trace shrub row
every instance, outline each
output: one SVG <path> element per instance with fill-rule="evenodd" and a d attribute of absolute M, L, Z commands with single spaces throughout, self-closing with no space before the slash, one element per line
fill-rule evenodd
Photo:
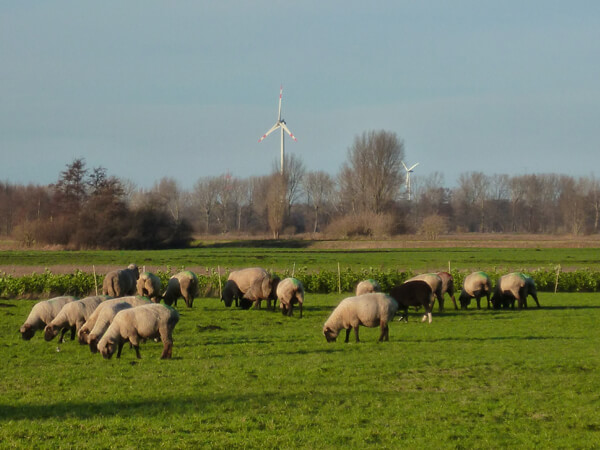
<path fill-rule="evenodd" d="M 0 272 L 0 298 L 29 298 L 50 297 L 60 295 L 70 295 L 81 297 L 95 294 L 97 288 L 100 293 L 104 276 L 98 276 L 78 270 L 71 274 L 54 274 L 47 270 L 42 273 L 16 277 Z M 295 271 L 293 275 L 300 280 L 308 293 L 352 292 L 359 281 L 370 278 L 377 280 L 385 293 L 395 285 L 404 282 L 415 274 L 411 271 L 385 270 L 374 268 L 362 269 L 358 271 L 348 268 L 338 271 L 323 270 L 316 272 L 304 267 Z M 600 272 L 587 269 L 580 269 L 573 271 L 559 273 L 557 291 L 562 292 L 600 292 Z M 207 274 L 198 275 L 201 296 L 219 296 L 219 277 L 222 285 L 226 282 L 228 273 L 219 275 L 215 269 L 209 269 Z M 527 272 L 535 280 L 538 291 L 545 292 L 554 292 L 557 279 L 556 269 L 541 269 Z M 453 270 L 452 273 L 458 291 L 468 272 Z M 159 271 L 155 274 L 160 278 L 164 290 L 172 273 L 168 267 L 166 271 Z M 507 272 L 494 269 L 486 272 L 494 281 Z M 291 270 L 275 273 L 284 278 L 292 275 Z"/>

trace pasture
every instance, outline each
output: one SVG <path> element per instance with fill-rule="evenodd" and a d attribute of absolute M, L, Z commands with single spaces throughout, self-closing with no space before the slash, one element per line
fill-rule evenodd
<path fill-rule="evenodd" d="M 600 441 L 600 293 L 540 293 L 541 309 L 513 310 L 477 310 L 436 312 L 431 326 L 420 322 L 420 314 L 412 312 L 408 323 L 390 323 L 390 342 L 376 343 L 380 330 L 360 328 L 361 343 L 343 344 L 343 332 L 336 343 L 327 344 L 321 327 L 334 306 L 347 294 L 307 294 L 303 319 L 285 317 L 274 311 L 226 309 L 216 298 L 196 299 L 191 310 L 179 303 L 181 319 L 174 332 L 173 360 L 159 361 L 162 344 L 149 341 L 141 346 L 142 360 L 136 360 L 134 351 L 124 347 L 121 359 L 104 360 L 76 342 L 45 342 L 39 331 L 30 342 L 21 340 L 18 330 L 35 301 L 23 300 L 0 300 L 0 325 L 0 445 L 5 448 L 41 447 L 138 448 L 161 447 L 194 448 L 329 448 L 352 447 L 403 448 L 592 448 Z"/>

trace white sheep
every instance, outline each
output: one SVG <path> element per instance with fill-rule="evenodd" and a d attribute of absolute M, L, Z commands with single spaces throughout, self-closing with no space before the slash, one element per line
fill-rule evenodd
<path fill-rule="evenodd" d="M 256 308 L 260 309 L 261 301 L 266 299 L 269 310 L 271 307 L 271 301 L 276 302 L 276 292 L 277 286 L 280 280 L 278 276 L 272 276 L 264 268 L 255 267 L 253 268 L 246 268 L 231 272 L 228 277 L 228 281 L 233 281 L 238 289 L 243 295 L 242 308 L 247 309 L 254 303 Z M 231 304 L 231 299 L 224 298 L 226 306 Z"/>
<path fill-rule="evenodd" d="M 64 342 L 64 335 L 69 328 L 71 331 L 71 340 L 74 340 L 76 334 L 88 318 L 101 303 L 110 297 L 104 296 L 91 296 L 83 299 L 74 301 L 64 305 L 57 315 L 44 329 L 44 336 L 46 341 L 50 341 L 62 330 L 59 342 Z"/>
<path fill-rule="evenodd" d="M 277 284 L 276 295 L 280 302 L 280 307 L 284 315 L 292 316 L 293 304 L 299 303 L 300 317 L 302 317 L 302 313 L 304 298 L 304 290 L 301 282 L 297 278 L 288 277 Z"/>
<path fill-rule="evenodd" d="M 94 354 L 97 350 L 97 343 L 109 326 L 117 312 L 122 309 L 148 304 L 151 302 L 143 297 L 135 296 L 130 296 L 107 300 L 100 304 L 79 330 L 78 337 L 80 344 L 86 344 L 90 346 L 90 349 Z"/>
<path fill-rule="evenodd" d="M 179 297 L 183 297 L 187 306 L 191 308 L 195 297 L 198 296 L 199 291 L 198 278 L 192 271 L 183 271 L 172 276 L 169 280 L 167 288 L 162 297 L 166 305 L 172 306 L 170 305 L 176 306 Z"/>
<path fill-rule="evenodd" d="M 26 320 L 20 328 L 20 332 L 24 340 L 30 340 L 34 335 L 36 331 L 42 329 L 55 318 L 62 308 L 65 305 L 76 300 L 76 298 L 72 296 L 62 296 L 36 303 L 32 308 Z"/>
<path fill-rule="evenodd" d="M 139 277 L 139 270 L 136 264 L 131 264 L 125 269 L 108 272 L 103 281 L 102 294 L 116 298 L 135 294 L 136 288 L 136 282 Z"/>
<path fill-rule="evenodd" d="M 98 343 L 98 349 L 105 359 L 110 359 L 116 350 L 119 359 L 123 346 L 128 340 L 135 350 L 137 358 L 141 358 L 139 347 L 141 341 L 147 339 L 160 338 L 163 343 L 163 351 L 160 359 L 169 359 L 172 355 L 172 332 L 179 319 L 179 313 L 173 308 L 160 304 L 150 304 L 123 310 L 117 313 L 111 324 Z"/>
<path fill-rule="evenodd" d="M 356 288 L 356 296 L 368 293 L 381 292 L 381 288 L 379 284 L 376 280 L 372 279 L 367 279 L 359 282 Z"/>
<path fill-rule="evenodd" d="M 349 297 L 341 301 L 329 317 L 323 327 L 323 333 L 329 343 L 335 341 L 341 329 L 346 329 L 346 335 L 345 342 L 349 342 L 350 328 L 354 329 L 356 342 L 359 342 L 359 337 L 358 330 L 360 325 L 368 327 L 375 327 L 379 325 L 381 330 L 379 341 L 389 340 L 389 329 L 388 322 L 392 320 L 398 309 L 398 305 L 396 301 L 388 295 L 381 293 L 369 293 L 358 296 Z"/>
<path fill-rule="evenodd" d="M 161 298 L 160 294 L 161 288 L 161 282 L 159 277 L 154 274 L 150 272 L 142 272 L 139 277 L 136 284 L 137 290 L 137 294 L 140 296 L 147 297 L 155 303 L 159 303 Z"/>

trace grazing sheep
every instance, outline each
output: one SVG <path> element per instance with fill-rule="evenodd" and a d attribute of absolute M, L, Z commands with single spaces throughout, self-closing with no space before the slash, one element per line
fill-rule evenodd
<path fill-rule="evenodd" d="M 81 328 L 78 334 L 80 344 L 88 344 L 91 352 L 96 354 L 98 342 L 108 328 L 115 316 L 120 310 L 143 305 L 150 304 L 150 301 L 145 298 L 138 296 L 129 296 L 105 301 L 99 306 Z"/>
<path fill-rule="evenodd" d="M 83 299 L 74 301 L 69 303 L 64 306 L 57 315 L 50 323 L 46 325 L 44 332 L 45 341 L 50 341 L 62 330 L 59 342 L 64 342 L 64 335 L 69 328 L 71 331 L 71 340 L 74 340 L 77 333 L 88 318 L 100 304 L 109 298 L 106 296 L 91 296 Z"/>
<path fill-rule="evenodd" d="M 466 277 L 463 283 L 463 288 L 459 297 L 459 301 L 462 309 L 466 309 L 470 303 L 472 298 L 475 298 L 477 303 L 477 309 L 480 309 L 480 301 L 481 297 L 486 296 L 487 298 L 487 307 L 490 308 L 490 297 L 492 290 L 491 280 L 485 272 L 478 271 L 480 272 L 473 272 Z"/>
<path fill-rule="evenodd" d="M 514 307 L 515 299 L 518 303 L 518 308 L 522 309 L 523 307 L 527 308 L 527 296 L 531 295 L 539 308 L 540 306 L 537 296 L 537 292 L 534 280 L 530 277 L 520 272 L 514 272 L 501 277 L 498 281 L 491 300 L 492 304 L 495 309 L 503 308 Z"/>
<path fill-rule="evenodd" d="M 372 279 L 367 279 L 359 282 L 356 288 L 356 296 L 358 296 L 367 293 L 381 292 L 381 288 L 379 284 L 376 280 Z"/>
<path fill-rule="evenodd" d="M 150 303 L 150 304 L 122 310 L 117 313 L 112 322 L 98 343 L 98 349 L 105 359 L 110 359 L 117 349 L 117 358 L 120 358 L 122 347 L 128 340 L 135 350 L 137 358 L 141 359 L 139 345 L 142 340 L 160 338 L 163 343 L 163 350 L 160 359 L 170 359 L 172 355 L 172 333 L 179 320 L 179 313 L 171 307 L 159 304 Z"/>
<path fill-rule="evenodd" d="M 391 297 L 382 293 L 369 293 L 358 296 L 348 297 L 341 301 L 331 314 L 323 326 L 323 334 L 325 335 L 327 342 L 335 342 L 341 329 L 346 329 L 346 334 L 345 343 L 349 342 L 350 329 L 354 329 L 356 342 L 359 342 L 359 326 L 374 327 L 379 326 L 381 331 L 379 341 L 389 341 L 389 329 L 388 322 L 392 320 L 398 308 L 397 302 Z"/>
<path fill-rule="evenodd" d="M 290 277 L 285 279 L 278 283 L 276 291 L 276 295 L 280 302 L 280 307 L 284 315 L 291 316 L 294 304 L 299 303 L 300 317 L 302 317 L 302 313 L 304 298 L 304 290 L 302 284 L 298 279 Z"/>
<path fill-rule="evenodd" d="M 248 268 L 234 271 L 229 274 L 228 281 L 234 281 L 246 301 L 242 300 L 242 307 L 247 310 L 253 302 L 256 308 L 260 309 L 262 299 L 267 301 L 268 308 L 271 309 L 271 301 L 276 302 L 276 293 L 277 285 L 280 281 L 279 277 L 270 275 L 265 269 L 259 268 Z"/>
<path fill-rule="evenodd" d="M 425 281 L 431 288 L 434 294 L 438 301 L 438 305 L 439 311 L 443 311 L 444 302 L 443 293 L 443 282 L 441 277 L 436 273 L 428 273 L 415 276 L 405 282 L 420 280 Z"/>
<path fill-rule="evenodd" d="M 142 272 L 139 277 L 136 284 L 137 290 L 137 294 L 140 296 L 147 297 L 155 303 L 159 303 L 161 298 L 160 294 L 161 288 L 161 282 L 159 277 L 154 274 L 150 272 Z"/>
<path fill-rule="evenodd" d="M 424 307 L 426 313 L 423 317 L 422 321 L 428 320 L 430 324 L 432 321 L 432 311 L 434 300 L 432 287 L 425 281 L 423 280 L 415 280 L 411 281 L 408 281 L 391 289 L 389 296 L 395 299 L 399 306 L 399 309 L 404 309 L 404 315 L 399 319 L 402 320 L 408 321 L 408 308 L 412 306 Z"/>
<path fill-rule="evenodd" d="M 228 280 L 225 284 L 222 291 L 221 299 L 224 303 L 226 307 L 230 307 L 235 299 L 235 306 L 238 307 L 239 305 L 239 300 L 243 298 L 243 294 L 237 285 L 234 280 Z"/>
<path fill-rule="evenodd" d="M 108 295 L 114 298 L 132 295 L 134 295 L 136 290 L 136 282 L 139 277 L 139 272 L 138 267 L 134 264 L 130 264 L 127 269 L 118 270 L 107 273 L 103 281 L 103 285 L 102 292 L 104 295 Z"/>
<path fill-rule="evenodd" d="M 36 331 L 42 329 L 56 317 L 64 305 L 65 305 L 76 300 L 76 298 L 71 296 L 63 296 L 39 302 L 34 305 L 27 318 L 19 330 L 24 340 L 30 340 L 34 335 Z"/>
<path fill-rule="evenodd" d="M 183 297 L 187 306 L 191 308 L 195 297 L 198 296 L 199 290 L 198 277 L 190 271 L 183 271 L 172 276 L 169 280 L 167 288 L 162 297 L 167 305 L 172 306 L 170 305 L 176 306 L 179 297 Z"/>
<path fill-rule="evenodd" d="M 437 272 L 437 274 L 442 280 L 442 294 L 442 300 L 446 292 L 450 296 L 456 311 L 458 308 L 455 297 L 455 293 L 454 280 L 451 274 L 448 272 L 441 271 L 443 272 Z M 443 310 L 443 301 L 440 305 Z"/>

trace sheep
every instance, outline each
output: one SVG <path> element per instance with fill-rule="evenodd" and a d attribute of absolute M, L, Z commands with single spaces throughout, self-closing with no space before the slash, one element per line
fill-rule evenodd
<path fill-rule="evenodd" d="M 338 334 L 341 329 L 346 329 L 345 343 L 349 342 L 350 329 L 354 329 L 356 342 L 359 342 L 359 326 L 374 327 L 379 326 L 381 331 L 379 338 L 379 342 L 389 340 L 389 329 L 388 322 L 392 320 L 398 308 L 398 303 L 391 297 L 383 293 L 369 293 L 358 296 L 349 297 L 342 300 L 334 310 L 326 321 L 323 327 L 323 333 L 328 343 L 336 341 Z"/>
<path fill-rule="evenodd" d="M 42 329 L 56 317 L 64 305 L 65 305 L 76 300 L 76 298 L 72 296 L 62 296 L 36 303 L 32 308 L 26 320 L 20 328 L 22 339 L 29 340 L 33 337 L 36 331 Z"/>
<path fill-rule="evenodd" d="M 443 297 L 443 282 L 441 277 L 436 273 L 428 273 L 424 274 L 420 274 L 411 278 L 406 282 L 412 281 L 419 280 L 425 281 L 431 288 L 435 296 L 438 300 L 438 305 L 439 311 L 443 311 L 444 300 Z"/>
<path fill-rule="evenodd" d="M 103 281 L 103 285 L 102 292 L 104 295 L 108 295 L 114 298 L 132 295 L 134 295 L 136 290 L 136 282 L 139 277 L 139 272 L 138 267 L 134 264 L 130 264 L 127 269 L 118 270 L 107 273 Z"/>
<path fill-rule="evenodd" d="M 221 297 L 221 301 L 223 301 L 226 307 L 230 307 L 235 299 L 235 306 L 238 307 L 239 305 L 239 300 L 243 298 L 243 292 L 239 288 L 235 281 L 229 279 L 225 284 L 222 291 Z"/>
<path fill-rule="evenodd" d="M 62 328 L 62 332 L 59 341 L 60 343 L 64 342 L 64 335 L 69 328 L 71 331 L 71 340 L 74 340 L 77 333 L 85 322 L 98 306 L 110 297 L 105 296 L 92 296 L 69 303 L 64 306 L 57 315 L 44 329 L 44 336 L 46 341 L 51 341 L 58 333 Z"/>
<path fill-rule="evenodd" d="M 264 269 L 256 267 L 257 268 L 248 268 L 234 271 L 229 274 L 228 281 L 232 281 L 236 284 L 239 291 L 243 293 L 242 307 L 247 310 L 253 302 L 256 308 L 260 309 L 262 299 L 267 299 L 268 308 L 271 309 L 271 301 L 275 302 L 277 285 L 280 280 L 278 276 L 272 276 Z"/>
<path fill-rule="evenodd" d="M 149 304 L 119 311 L 110 325 L 98 343 L 98 349 L 105 359 L 110 359 L 117 349 L 117 358 L 120 358 L 122 347 L 128 340 L 135 350 L 137 358 L 141 358 L 139 346 L 141 340 L 160 337 L 163 344 L 161 359 L 170 359 L 172 355 L 172 333 L 179 320 L 179 313 L 171 307 L 159 304 Z"/>
<path fill-rule="evenodd" d="M 147 297 L 155 303 L 159 303 L 160 301 L 161 282 L 159 277 L 154 274 L 150 272 L 142 272 L 139 277 L 136 284 L 137 290 L 137 294 L 140 296 Z"/>
<path fill-rule="evenodd" d="M 381 292 L 381 288 L 379 284 L 376 280 L 372 279 L 367 279 L 359 282 L 356 288 L 356 296 L 358 296 L 367 293 Z"/>
<path fill-rule="evenodd" d="M 289 277 L 278 283 L 276 290 L 276 295 L 280 302 L 280 307 L 284 315 L 291 316 L 294 304 L 299 303 L 300 317 L 302 317 L 302 313 L 304 298 L 304 290 L 301 282 L 295 278 Z"/>
<path fill-rule="evenodd" d="M 458 308 L 455 297 L 455 293 L 454 280 L 451 274 L 448 272 L 441 271 L 436 274 L 441 278 L 442 282 L 442 300 L 446 292 L 450 296 L 456 311 Z M 443 301 L 440 305 L 443 310 Z"/>
<path fill-rule="evenodd" d="M 97 344 L 105 332 L 116 315 L 120 310 L 143 305 L 150 304 L 150 301 L 145 298 L 138 296 L 129 296 L 105 301 L 98 307 L 82 327 L 79 331 L 78 336 L 80 344 L 89 345 L 90 350 L 93 354 L 97 352 Z"/>
<path fill-rule="evenodd" d="M 484 272 L 478 271 L 480 272 L 474 272 L 465 277 L 462 290 L 459 297 L 459 301 L 462 309 L 466 309 L 470 303 L 472 298 L 475 298 L 477 303 L 477 309 L 480 309 L 480 301 L 481 297 L 486 296 L 487 298 L 487 307 L 490 308 L 490 297 L 492 290 L 492 285 L 489 276 Z"/>
<path fill-rule="evenodd" d="M 187 306 L 191 308 L 193 304 L 194 297 L 198 296 L 199 290 L 198 278 L 195 274 L 189 271 L 183 271 L 178 273 L 170 278 L 168 283 L 167 288 L 162 297 L 167 305 L 172 306 L 170 305 L 176 306 L 179 297 L 183 297 Z"/>
<path fill-rule="evenodd" d="M 501 307 L 506 308 L 510 305 L 513 309 L 515 300 L 517 300 L 519 309 L 527 308 L 527 296 L 531 294 L 539 309 L 540 305 L 537 296 L 537 292 L 534 280 L 530 277 L 520 272 L 514 272 L 501 277 L 498 281 L 491 300 L 493 307 L 498 310 Z"/>
<path fill-rule="evenodd" d="M 391 297 L 395 299 L 399 306 L 399 308 L 404 310 L 404 315 L 399 319 L 402 320 L 408 321 L 408 307 L 413 306 L 424 307 L 426 312 L 422 319 L 422 321 L 428 320 L 430 324 L 432 321 L 432 311 L 434 300 L 433 291 L 430 285 L 425 280 L 412 280 L 396 286 L 392 288 L 389 294 Z"/>

